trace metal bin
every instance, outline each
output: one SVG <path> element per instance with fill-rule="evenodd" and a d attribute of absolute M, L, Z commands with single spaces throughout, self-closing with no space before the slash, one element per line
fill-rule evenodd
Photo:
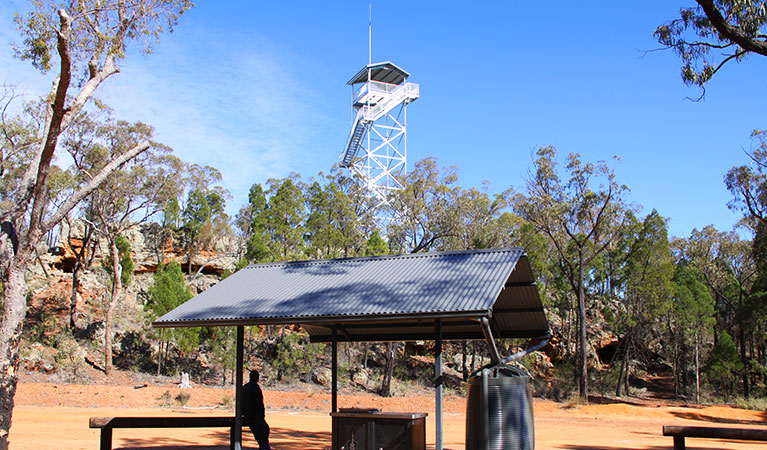
<path fill-rule="evenodd" d="M 529 373 L 520 368 L 503 364 L 499 364 L 492 367 L 480 369 L 469 378 L 466 419 L 466 450 L 534 450 L 534 434 L 532 396 Z"/>

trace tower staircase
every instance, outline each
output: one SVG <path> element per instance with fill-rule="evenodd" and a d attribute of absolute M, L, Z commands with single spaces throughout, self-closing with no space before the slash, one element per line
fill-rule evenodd
<path fill-rule="evenodd" d="M 365 95 L 365 97 L 372 97 L 374 91 L 377 91 L 376 96 L 381 99 L 374 104 L 364 103 L 359 107 L 341 158 L 340 166 L 344 168 L 351 167 L 360 147 L 362 140 L 365 136 L 371 124 L 383 117 L 392 110 L 401 104 L 408 104 L 419 97 L 419 85 L 414 83 L 405 83 L 390 92 L 376 90 L 372 85 L 370 89 Z"/>

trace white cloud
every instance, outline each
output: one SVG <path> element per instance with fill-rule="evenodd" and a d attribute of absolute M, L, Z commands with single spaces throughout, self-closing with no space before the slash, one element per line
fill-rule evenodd
<path fill-rule="evenodd" d="M 110 81 L 100 95 L 117 109 L 118 115 L 129 120 L 141 120 L 154 126 L 158 140 L 174 148 L 177 155 L 184 160 L 217 168 L 224 176 L 224 186 L 232 191 L 234 198 L 228 208 L 230 213 L 236 212 L 246 199 L 249 187 L 256 181 L 285 176 L 291 171 L 301 171 L 319 124 L 307 118 L 319 117 L 314 108 L 318 94 L 296 76 L 297 66 L 268 45 L 258 45 L 242 36 L 237 40 L 229 33 L 226 42 L 200 39 L 193 30 L 169 43 L 162 43 L 159 51 L 148 59 L 132 58 L 123 64 L 122 74 Z M 193 47 L 184 44 L 190 41 L 200 45 Z"/>
<path fill-rule="evenodd" d="M 234 214 L 246 200 L 249 187 L 270 177 L 283 177 L 292 171 L 315 174 L 317 165 L 310 152 L 322 126 L 317 108 L 319 95 L 306 80 L 301 78 L 300 63 L 286 49 L 278 47 L 262 37 L 228 32 L 217 39 L 210 37 L 211 29 L 179 27 L 174 34 L 164 36 L 154 53 L 145 58 L 134 52 L 121 64 L 121 73 L 109 78 L 96 94 L 113 108 L 119 118 L 147 123 L 155 127 L 157 140 L 174 148 L 176 155 L 185 161 L 216 167 L 224 176 L 223 184 L 234 196 L 227 211 Z M 13 59 L 9 50 L 0 55 L 0 80 L 24 80 L 19 89 L 37 96 L 44 94 L 50 85 L 50 78 L 39 75 L 28 62 Z M 13 31 L 0 26 L 0 44 L 8 50 L 10 40 L 17 38 Z M 0 13 L 9 18 L 4 7 Z"/>

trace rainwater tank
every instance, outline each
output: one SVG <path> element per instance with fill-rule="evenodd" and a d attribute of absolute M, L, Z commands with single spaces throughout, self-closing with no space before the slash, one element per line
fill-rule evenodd
<path fill-rule="evenodd" d="M 529 373 L 523 369 L 505 364 L 499 364 L 488 368 L 484 368 L 471 375 L 468 386 L 466 421 L 466 450 L 534 450 L 534 434 L 532 396 Z"/>

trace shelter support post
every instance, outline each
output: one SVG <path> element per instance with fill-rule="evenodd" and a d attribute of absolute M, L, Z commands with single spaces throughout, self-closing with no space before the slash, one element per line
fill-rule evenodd
<path fill-rule="evenodd" d="M 442 321 L 437 319 L 435 326 L 435 392 L 436 390 L 435 398 L 436 444 L 436 450 L 443 450 L 443 385 L 442 362 Z"/>
<path fill-rule="evenodd" d="M 480 321 L 484 335 L 488 344 L 491 360 L 494 365 L 499 364 L 500 360 L 500 356 L 491 330 L 489 321 L 487 317 L 482 317 Z"/>
<path fill-rule="evenodd" d="M 333 326 L 332 331 L 332 359 L 331 366 L 332 364 L 331 386 L 332 394 L 331 407 L 333 413 L 337 412 L 337 399 L 338 387 L 337 370 L 338 366 L 337 361 L 337 348 L 338 344 L 337 337 L 337 328 Z"/>
<path fill-rule="evenodd" d="M 231 436 L 232 442 L 230 448 L 237 450 L 242 450 L 242 410 L 243 408 L 241 396 L 243 382 L 244 348 L 244 325 L 237 326 L 236 341 L 236 369 L 235 392 L 235 411 L 234 428 Z"/>

